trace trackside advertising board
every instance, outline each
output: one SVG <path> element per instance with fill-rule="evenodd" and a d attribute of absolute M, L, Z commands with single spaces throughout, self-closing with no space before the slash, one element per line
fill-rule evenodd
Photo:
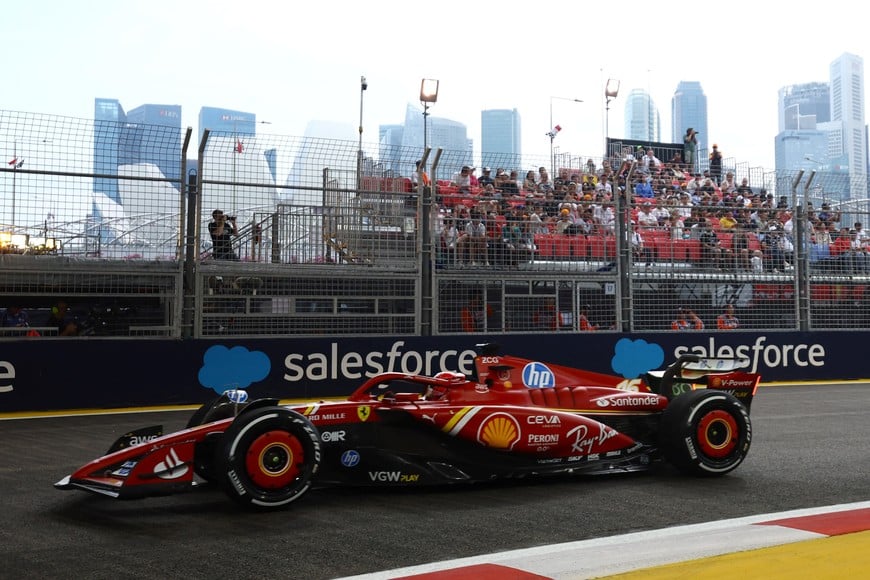
<path fill-rule="evenodd" d="M 572 366 L 632 379 L 651 369 L 662 368 L 683 353 L 747 359 L 749 371 L 761 373 L 764 382 L 791 381 L 848 380 L 870 378 L 870 360 L 858 345 L 870 344 L 870 332 L 845 332 L 782 333 L 704 332 L 641 334 L 592 333 L 479 336 L 460 335 L 429 337 L 300 338 L 223 340 L 104 340 L 24 339 L 0 342 L 0 413 L 8 412 L 187 404 L 204 402 L 228 389 L 246 389 L 252 398 L 267 397 L 314 399 L 347 395 L 369 376 L 386 371 L 431 374 L 446 370 L 470 373 L 477 343 L 494 342 L 501 346 L 501 352 L 561 365 Z"/>

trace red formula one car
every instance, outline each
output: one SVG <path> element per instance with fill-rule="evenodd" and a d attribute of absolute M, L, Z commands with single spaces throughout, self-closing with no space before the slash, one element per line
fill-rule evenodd
<path fill-rule="evenodd" d="M 643 470 L 662 458 L 690 475 L 719 476 L 736 468 L 746 456 L 752 439 L 749 410 L 760 376 L 740 371 L 742 361 L 685 356 L 663 371 L 651 371 L 637 381 L 499 354 L 495 345 L 480 345 L 472 377 L 446 371 L 432 377 L 388 372 L 368 379 L 346 401 L 280 406 L 277 400 L 247 400 L 245 391 L 230 391 L 196 411 L 184 430 L 164 435 L 161 426 L 139 429 L 119 438 L 106 455 L 87 464 L 55 484 L 58 489 L 80 489 L 122 499 L 168 494 L 193 489 L 207 482 L 221 486 L 232 499 L 255 508 L 277 508 L 295 501 L 314 485 L 418 485 L 489 481 L 501 478 L 570 473 L 600 474 Z"/>

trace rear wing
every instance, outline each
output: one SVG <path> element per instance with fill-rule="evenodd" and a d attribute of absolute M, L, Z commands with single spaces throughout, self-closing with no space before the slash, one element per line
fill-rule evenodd
<path fill-rule="evenodd" d="M 749 359 L 729 358 L 708 358 L 690 354 L 684 354 L 663 371 L 649 371 L 645 376 L 645 381 L 652 391 L 665 396 L 671 399 L 687 391 L 702 388 L 716 389 L 732 394 L 749 409 L 761 378 L 757 373 L 750 373 L 743 370 L 749 367 L 750 363 Z"/>

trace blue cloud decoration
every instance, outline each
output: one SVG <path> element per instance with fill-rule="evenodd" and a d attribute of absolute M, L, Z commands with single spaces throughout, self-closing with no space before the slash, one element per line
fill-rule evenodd
<path fill-rule="evenodd" d="M 253 383 L 260 381 L 267 377 L 271 369 L 271 362 L 267 355 L 260 351 L 249 351 L 246 347 L 238 346 L 230 348 L 220 345 L 209 347 L 203 357 L 203 366 L 199 369 L 198 377 L 200 384 L 221 394 L 228 390 L 237 389 L 245 389 Z"/>
<path fill-rule="evenodd" d="M 660 367 L 664 361 L 664 352 L 661 346 L 646 341 L 642 339 L 634 340 L 623 338 L 616 343 L 614 349 L 615 353 L 611 361 L 612 370 L 627 379 L 631 379 L 639 377 L 646 372 Z"/>

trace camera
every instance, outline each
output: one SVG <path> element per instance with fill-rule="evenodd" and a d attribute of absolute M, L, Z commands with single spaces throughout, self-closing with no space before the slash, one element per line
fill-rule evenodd
<path fill-rule="evenodd" d="M 226 216 L 226 219 L 230 221 L 236 221 L 237 217 L 235 216 Z"/>

